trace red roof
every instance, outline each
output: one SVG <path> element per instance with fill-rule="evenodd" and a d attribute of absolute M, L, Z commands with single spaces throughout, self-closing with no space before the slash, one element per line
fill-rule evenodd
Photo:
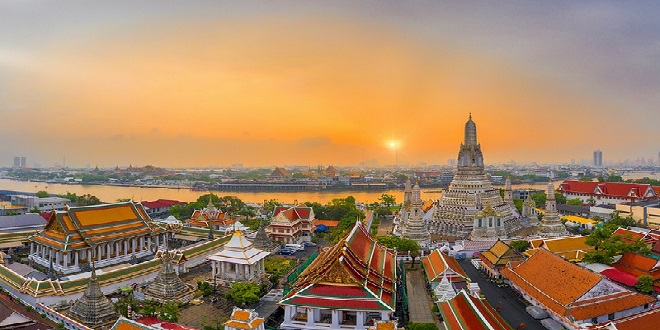
<path fill-rule="evenodd" d="M 142 201 L 141 204 L 146 207 L 150 209 L 153 209 L 166 207 L 170 207 L 174 205 L 184 205 L 187 203 L 174 200 L 163 199 L 159 199 L 155 201 Z"/>
<path fill-rule="evenodd" d="M 573 180 L 566 180 L 559 186 L 558 190 L 561 192 L 579 194 L 587 194 L 597 196 L 609 196 L 618 198 L 629 199 L 654 199 L 658 197 L 654 189 L 648 184 L 625 183 L 617 182 L 589 182 Z"/>
<path fill-rule="evenodd" d="M 145 325 L 152 326 L 158 326 L 164 329 L 173 330 L 198 330 L 198 329 L 181 325 L 174 323 L 169 322 L 155 317 L 143 317 L 136 320 L 138 322 Z"/>
<path fill-rule="evenodd" d="M 428 281 L 441 281 L 445 275 L 450 282 L 459 281 L 466 281 L 468 278 L 461 266 L 458 263 L 455 258 L 445 254 L 436 249 L 429 254 L 428 256 L 422 257 L 422 262 Z"/>
<path fill-rule="evenodd" d="M 286 207 L 280 206 L 275 209 L 273 213 L 273 217 L 277 216 L 280 212 L 284 214 L 288 220 L 294 221 L 300 219 L 307 219 L 310 217 L 311 209 L 312 208 L 304 206 Z"/>
<path fill-rule="evenodd" d="M 468 294 L 462 290 L 457 296 L 448 301 L 439 303 L 439 307 L 447 328 L 452 330 L 459 329 L 475 330 L 484 329 L 494 330 L 501 329 L 513 329 L 486 300 L 477 298 Z"/>
<path fill-rule="evenodd" d="M 601 274 L 614 281 L 624 284 L 628 286 L 634 286 L 637 282 L 637 277 L 628 273 L 615 268 L 610 268 L 612 269 L 607 269 L 600 272 Z"/>

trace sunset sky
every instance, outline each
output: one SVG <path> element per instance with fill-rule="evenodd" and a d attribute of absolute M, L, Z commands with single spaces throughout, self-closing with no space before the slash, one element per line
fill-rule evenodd
<path fill-rule="evenodd" d="M 349 165 L 376 158 L 380 165 L 417 163 L 444 164 L 458 153 L 464 123 L 471 111 L 487 162 L 563 162 L 590 158 L 594 149 L 602 149 L 605 162 L 642 157 L 657 159 L 660 139 L 660 2 L 590 1 L 497 2 L 445 1 L 206 1 L 0 1 L 0 165 L 11 166 L 14 156 L 26 156 L 30 165 L 51 166 L 65 158 L 69 166 L 153 165 L 171 167 L 245 165 Z M 387 145 L 397 140 L 396 151 Z"/>

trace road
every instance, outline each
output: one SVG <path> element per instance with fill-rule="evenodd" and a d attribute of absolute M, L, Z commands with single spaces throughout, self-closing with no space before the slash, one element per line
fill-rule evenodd
<path fill-rule="evenodd" d="M 474 267 L 468 259 L 458 259 L 460 265 L 473 282 L 477 282 L 481 289 L 481 293 L 485 296 L 487 301 L 494 307 L 500 306 L 501 308 L 499 312 L 504 319 L 514 328 L 524 322 L 526 330 L 545 330 L 541 323 L 530 316 L 525 309 L 527 307 L 514 292 L 515 290 L 509 287 L 501 288 L 495 284 L 490 282 L 487 277 Z"/>
<path fill-rule="evenodd" d="M 438 322 L 431 311 L 433 304 L 426 290 L 426 284 L 422 270 L 418 268 L 417 270 L 411 271 L 406 271 L 406 284 L 408 296 L 408 307 L 410 322 L 433 323 L 438 325 Z"/>

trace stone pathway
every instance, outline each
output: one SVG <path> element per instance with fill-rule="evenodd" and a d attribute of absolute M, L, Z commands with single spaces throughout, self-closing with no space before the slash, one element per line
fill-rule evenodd
<path fill-rule="evenodd" d="M 408 297 L 409 322 L 434 323 L 440 325 L 431 311 L 433 304 L 426 290 L 426 284 L 422 270 L 418 268 L 417 270 L 411 271 L 406 271 L 406 285 Z"/>

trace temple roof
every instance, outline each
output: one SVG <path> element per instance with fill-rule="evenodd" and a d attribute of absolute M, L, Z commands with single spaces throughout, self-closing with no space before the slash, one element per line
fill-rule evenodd
<path fill-rule="evenodd" d="M 76 300 L 72 307 L 68 310 L 67 315 L 86 325 L 93 328 L 99 328 L 113 324 L 119 316 L 116 312 L 114 306 L 110 300 L 103 295 L 99 284 L 93 267 L 88 286 L 82 297 Z"/>
<path fill-rule="evenodd" d="M 510 261 L 515 261 L 522 260 L 522 255 L 512 248 L 507 244 L 500 240 L 497 240 L 489 250 L 480 253 L 480 257 L 483 261 L 487 261 L 490 265 L 501 266 L 505 265 Z"/>
<path fill-rule="evenodd" d="M 253 310 L 241 309 L 237 307 L 234 307 L 231 315 L 229 320 L 224 323 L 225 326 L 248 330 L 252 329 L 256 329 L 265 322 L 265 319 L 258 316 L 258 314 Z"/>
<path fill-rule="evenodd" d="M 297 206 L 291 207 L 285 207 L 281 206 L 276 208 L 273 212 L 272 222 L 294 222 L 298 220 L 312 220 L 314 217 L 313 209 L 302 204 Z"/>
<path fill-rule="evenodd" d="M 229 242 L 228 242 L 217 252 L 213 255 L 206 258 L 209 260 L 232 263 L 235 264 L 247 264 L 251 265 L 268 256 L 271 253 L 253 247 L 253 243 L 246 239 L 246 238 L 240 230 L 236 230 Z"/>
<path fill-rule="evenodd" d="M 472 330 L 487 329 L 493 330 L 502 329 L 513 329 L 485 299 L 481 299 L 468 294 L 462 289 L 455 297 L 448 301 L 438 303 L 439 309 L 443 317 L 445 327 L 449 330 L 464 329 Z"/>
<path fill-rule="evenodd" d="M 653 199 L 658 197 L 651 185 L 647 184 L 628 183 L 618 182 L 589 182 L 574 180 L 566 180 L 559 186 L 558 190 L 563 193 L 570 193 L 596 195 L 607 196 L 626 199 Z"/>
<path fill-rule="evenodd" d="M 143 206 L 131 201 L 127 202 L 79 207 L 71 207 L 63 211 L 53 211 L 44 230 L 31 237 L 30 240 L 38 243 L 43 244 L 62 250 L 71 250 L 86 249 L 93 245 L 109 241 L 162 232 L 162 228 L 155 224 L 147 214 Z"/>
<path fill-rule="evenodd" d="M 637 307 L 655 301 L 652 297 L 633 292 L 617 285 L 586 269 L 571 263 L 541 248 L 528 259 L 517 264 L 506 267 L 501 272 L 510 282 L 539 303 L 543 307 L 563 317 L 571 317 L 575 320 L 584 320 Z"/>
<path fill-rule="evenodd" d="M 458 263 L 455 258 L 445 254 L 436 249 L 427 256 L 422 257 L 421 259 L 427 278 L 431 282 L 439 282 L 443 277 L 447 277 L 449 281 L 466 281 L 468 278 L 461 266 Z"/>
<path fill-rule="evenodd" d="M 347 309 L 393 311 L 396 301 L 395 297 L 396 287 L 396 268 L 395 251 L 390 250 L 376 242 L 361 222 L 356 222 L 355 226 L 344 238 L 334 245 L 324 250 L 300 275 L 289 293 L 280 303 L 284 305 L 315 306 L 332 309 Z"/>

